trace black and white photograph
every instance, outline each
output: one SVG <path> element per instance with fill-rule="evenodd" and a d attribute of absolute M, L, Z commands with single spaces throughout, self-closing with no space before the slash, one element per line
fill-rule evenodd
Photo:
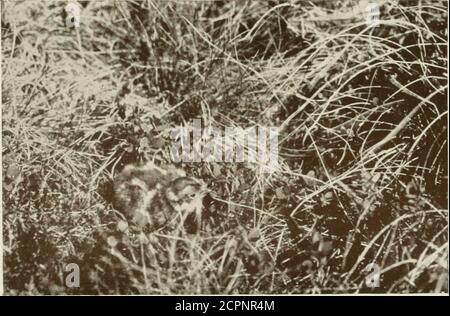
<path fill-rule="evenodd" d="M 239 296 L 350 295 L 448 295 L 448 0 L 96 0 L 1 0 L 1 166 L 2 174 L 0 294 L 7 296 L 137 295 L 166 296 L 182 295 L 173 310 L 196 310 L 207 313 L 208 305 L 186 303 L 181 297 L 233 296 L 235 301 L 221 304 L 229 310 L 275 310 L 273 300 L 240 301 Z"/>

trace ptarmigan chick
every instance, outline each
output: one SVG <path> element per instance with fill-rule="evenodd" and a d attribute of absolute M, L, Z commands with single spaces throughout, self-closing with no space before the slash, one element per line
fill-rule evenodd
<path fill-rule="evenodd" d="M 207 191 L 205 183 L 198 179 L 186 176 L 185 172 L 179 169 L 173 167 L 166 170 L 157 166 L 152 161 L 144 165 L 127 165 L 114 180 L 114 207 L 119 211 L 130 221 L 142 229 L 147 229 L 154 230 L 164 226 L 173 229 L 180 225 L 183 225 L 188 217 L 194 217 L 198 230 L 201 223 L 202 202 L 203 198 Z"/>

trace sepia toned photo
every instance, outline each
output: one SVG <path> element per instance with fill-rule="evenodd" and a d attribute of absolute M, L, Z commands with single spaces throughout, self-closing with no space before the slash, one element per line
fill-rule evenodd
<path fill-rule="evenodd" d="M 2 204 L 1 209 L 2 295 L 289 295 L 448 294 L 448 0 L 229 0 L 94 0 L 1 0 L 1 136 Z M 274 302 L 234 302 L 222 307 L 235 310 L 274 310 Z M 209 306 L 181 301 L 173 309 L 207 311 Z"/>

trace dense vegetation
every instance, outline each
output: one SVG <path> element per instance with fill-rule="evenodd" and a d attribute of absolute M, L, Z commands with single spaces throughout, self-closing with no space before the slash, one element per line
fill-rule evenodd
<path fill-rule="evenodd" d="M 141 293 L 164 294 L 203 293 L 271 293 L 448 292 L 447 63 L 447 2 L 438 0 L 406 1 L 382 1 L 380 23 L 376 28 L 366 24 L 364 13 L 356 13 L 360 1 L 148 1 L 82 1 L 81 24 L 77 30 L 65 27 L 64 1 L 2 1 L 2 129 L 4 281 L 6 294 L 93 293 Z M 279 126 L 280 169 L 267 174 L 258 164 L 209 162 L 177 164 L 189 174 L 205 179 L 213 194 L 204 201 L 209 224 L 198 234 L 181 231 L 174 236 L 155 233 L 146 240 L 131 238 L 117 228 L 117 217 L 104 192 L 115 173 L 128 163 L 153 159 L 159 164 L 170 163 L 168 129 L 188 123 L 199 117 L 205 126 L 230 127 Z M 66 288 L 64 265 L 74 262 L 80 264 L 81 288 Z M 370 288 L 365 284 L 366 266 L 374 262 L 381 267 L 380 287 Z"/>

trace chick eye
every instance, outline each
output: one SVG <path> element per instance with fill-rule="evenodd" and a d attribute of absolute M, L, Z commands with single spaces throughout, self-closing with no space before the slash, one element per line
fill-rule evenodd
<path fill-rule="evenodd" d="M 193 199 L 195 197 L 195 193 L 192 193 L 187 196 L 191 199 Z"/>

